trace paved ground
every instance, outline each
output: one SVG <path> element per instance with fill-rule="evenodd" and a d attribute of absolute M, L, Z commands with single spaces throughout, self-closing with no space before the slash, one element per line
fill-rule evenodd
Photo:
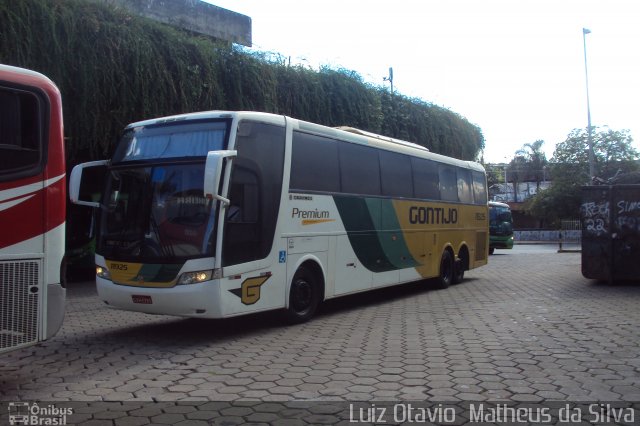
<path fill-rule="evenodd" d="M 0 356 L 0 401 L 136 401 L 118 409 L 130 414 L 123 418 L 94 419 L 94 424 L 175 423 L 189 418 L 175 401 L 201 401 L 218 404 L 227 401 L 352 401 L 509 401 L 513 402 L 576 401 L 640 401 L 640 284 L 605 284 L 582 278 L 579 253 L 556 253 L 557 246 L 519 245 L 513 251 L 497 250 L 488 266 L 468 272 L 464 282 L 445 290 L 432 290 L 423 282 L 328 302 L 317 319 L 300 326 L 283 326 L 278 315 L 270 314 L 227 320 L 195 320 L 137 314 L 108 309 L 98 301 L 93 287 L 86 283 L 71 285 L 65 322 L 57 337 L 39 346 Z M 270 422 L 274 409 L 256 413 L 239 404 L 205 405 L 193 402 L 202 411 L 228 409 L 229 424 Z M 134 404 L 146 401 L 168 401 L 171 408 L 149 413 L 157 405 Z M 321 416 L 332 414 L 326 403 L 314 423 L 336 423 Z M 132 423 L 131 410 L 143 410 L 137 420 Z"/>

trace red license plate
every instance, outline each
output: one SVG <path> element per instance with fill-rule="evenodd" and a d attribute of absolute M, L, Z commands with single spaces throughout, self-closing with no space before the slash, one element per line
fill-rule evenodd
<path fill-rule="evenodd" d="M 151 296 L 145 295 L 132 295 L 132 299 L 133 303 L 140 304 L 153 304 Z"/>

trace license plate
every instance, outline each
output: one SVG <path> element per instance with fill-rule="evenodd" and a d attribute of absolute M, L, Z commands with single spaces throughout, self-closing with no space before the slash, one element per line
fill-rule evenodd
<path fill-rule="evenodd" d="M 151 296 L 145 295 L 132 295 L 132 299 L 133 303 L 140 304 L 153 304 Z"/>

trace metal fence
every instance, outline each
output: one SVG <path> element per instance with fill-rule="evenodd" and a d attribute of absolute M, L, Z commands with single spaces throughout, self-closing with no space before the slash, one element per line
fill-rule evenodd
<path fill-rule="evenodd" d="M 582 230 L 581 229 L 581 220 L 561 220 L 561 228 L 559 232 L 559 251 L 565 250 L 569 248 L 574 249 L 581 245 Z"/>

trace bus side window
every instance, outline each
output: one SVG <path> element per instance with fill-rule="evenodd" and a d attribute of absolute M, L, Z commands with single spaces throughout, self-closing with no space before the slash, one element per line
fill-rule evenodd
<path fill-rule="evenodd" d="M 483 173 L 472 171 L 473 188 L 474 200 L 475 204 L 482 205 L 486 205 L 487 201 L 486 180 L 485 176 Z"/>
<path fill-rule="evenodd" d="M 458 194 L 458 187 L 457 182 L 456 171 L 454 167 L 448 165 L 442 164 L 438 164 L 439 180 L 441 197 L 442 201 L 450 201 L 457 202 L 459 201 Z"/>
<path fill-rule="evenodd" d="M 340 193 L 340 176 L 338 150 L 338 142 L 330 138 L 293 131 L 290 190 Z"/>
<path fill-rule="evenodd" d="M 471 174 L 469 170 L 460 168 L 456 168 L 457 179 L 458 193 L 459 201 L 470 204 L 474 202 L 471 183 Z"/>
<path fill-rule="evenodd" d="M 409 157 L 405 155 L 386 151 L 380 151 L 380 167 L 381 173 L 382 195 L 394 197 L 412 198 L 414 194 L 411 162 Z"/>
<path fill-rule="evenodd" d="M 439 183 L 438 166 L 434 161 L 413 157 L 411 157 L 411 161 L 413 177 L 414 197 L 422 199 L 439 200 L 441 199 Z"/>
<path fill-rule="evenodd" d="M 41 109 L 38 97 L 32 93 L 0 87 L 0 175 L 6 175 L 19 173 L 25 176 L 38 173 L 40 169 L 42 156 L 41 151 L 42 147 L 40 123 Z"/>
<path fill-rule="evenodd" d="M 351 143 L 343 142 L 339 144 L 339 159 L 340 167 L 341 193 L 381 196 L 381 191 L 379 156 L 377 150 L 369 147 Z"/>

